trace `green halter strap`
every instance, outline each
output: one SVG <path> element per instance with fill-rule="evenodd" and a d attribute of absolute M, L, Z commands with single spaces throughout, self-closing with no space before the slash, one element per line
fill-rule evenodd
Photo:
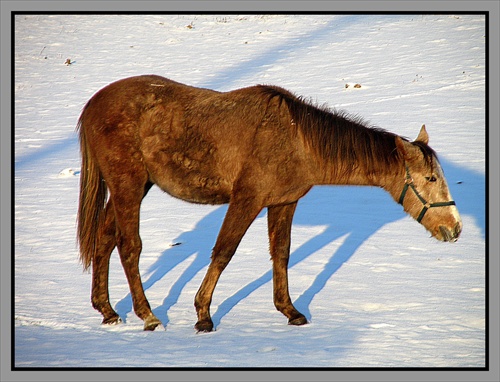
<path fill-rule="evenodd" d="M 425 214 L 429 208 L 451 206 L 457 204 L 453 201 L 442 202 L 432 203 L 428 203 L 417 191 L 413 182 L 413 179 L 410 174 L 409 169 L 407 165 L 405 165 L 406 173 L 405 185 L 404 186 L 401 194 L 398 203 L 402 205 L 407 192 L 410 187 L 411 189 L 423 205 L 423 207 L 417 219 L 417 222 L 421 222 Z"/>

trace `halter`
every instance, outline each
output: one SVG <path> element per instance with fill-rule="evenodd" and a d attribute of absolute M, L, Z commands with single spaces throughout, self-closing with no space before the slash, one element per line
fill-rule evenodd
<path fill-rule="evenodd" d="M 409 172 L 409 169 L 407 165 L 405 165 L 406 173 L 405 185 L 404 186 L 398 203 L 402 205 L 407 192 L 408 188 L 411 188 L 414 193 L 423 205 L 423 207 L 417 219 L 417 222 L 421 222 L 425 214 L 429 208 L 451 206 L 457 204 L 453 201 L 441 202 L 433 203 L 429 203 L 419 194 L 414 185 L 413 180 Z"/>

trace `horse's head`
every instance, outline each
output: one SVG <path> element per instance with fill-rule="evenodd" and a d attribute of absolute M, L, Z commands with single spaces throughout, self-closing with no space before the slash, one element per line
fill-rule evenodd
<path fill-rule="evenodd" d="M 396 136 L 396 143 L 397 149 L 404 160 L 405 174 L 398 184 L 391 185 L 391 195 L 403 206 L 404 210 L 420 223 L 438 240 L 456 242 L 462 230 L 462 222 L 457 208 L 452 198 L 443 172 L 435 153 L 428 145 L 429 137 L 423 125 L 415 142 L 408 142 Z"/>

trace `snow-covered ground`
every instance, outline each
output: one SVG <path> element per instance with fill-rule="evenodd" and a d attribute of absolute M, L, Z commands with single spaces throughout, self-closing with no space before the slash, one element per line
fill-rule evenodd
<path fill-rule="evenodd" d="M 379 367 L 485 367 L 485 329 L 485 18 L 480 15 L 439 15 L 17 15 L 15 19 L 15 273 L 15 367 Z M 112 258 L 110 276 L 111 302 L 125 322 L 117 326 L 100 326 L 101 316 L 90 305 L 90 274 L 82 272 L 75 240 L 75 231 L 80 161 L 75 125 L 84 104 L 98 89 L 117 79 L 151 72 L 185 83 L 223 91 L 260 83 L 280 85 L 317 102 L 358 114 L 379 126 L 413 139 L 425 122 L 433 149 L 437 150 L 465 226 L 457 244 L 436 242 L 381 189 L 348 187 L 316 187 L 301 200 L 294 222 L 290 275 L 292 300 L 311 322 L 303 327 L 292 326 L 274 309 L 265 213 L 254 222 L 216 288 L 212 308 L 216 332 L 197 335 L 193 328 L 196 318 L 193 301 L 227 207 L 193 205 L 174 199 L 153 188 L 143 204 L 140 221 L 143 246 L 140 267 L 147 295 L 155 314 L 162 320 L 166 330 L 142 332 L 142 323 L 133 313 L 128 287 L 116 253 Z"/>

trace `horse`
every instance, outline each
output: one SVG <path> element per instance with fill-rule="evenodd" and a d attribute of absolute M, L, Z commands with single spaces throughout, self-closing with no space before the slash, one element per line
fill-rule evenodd
<path fill-rule="evenodd" d="M 106 86 L 93 95 L 84 107 L 77 124 L 82 162 L 77 223 L 77 237 L 80 260 L 86 271 L 92 266 L 91 303 L 103 317 L 102 324 L 117 324 L 122 320 L 110 304 L 108 286 L 109 263 L 111 254 L 116 246 L 131 291 L 134 313 L 144 321 L 144 330 L 153 330 L 162 324 L 152 311 L 144 291 L 139 270 L 139 257 L 143 246 L 139 233 L 140 203 L 154 184 L 172 196 L 192 203 L 229 205 L 213 249 L 209 266 L 193 302 L 198 317 L 194 328 L 200 333 L 214 330 L 210 312 L 211 299 L 219 277 L 231 259 L 247 229 L 262 210 L 267 207 L 268 232 L 273 272 L 273 301 L 276 309 L 286 316 L 290 325 L 305 325 L 308 319 L 292 305 L 288 287 L 288 266 L 290 251 L 292 220 L 299 199 L 315 185 L 352 185 L 381 187 L 439 241 L 456 242 L 462 230 L 462 222 L 435 151 L 428 146 L 429 137 L 424 124 L 414 142 L 389 131 L 369 125 L 359 117 L 318 105 L 278 86 L 259 85 L 223 92 L 190 86 L 156 75 L 142 75 L 119 80 Z"/>

